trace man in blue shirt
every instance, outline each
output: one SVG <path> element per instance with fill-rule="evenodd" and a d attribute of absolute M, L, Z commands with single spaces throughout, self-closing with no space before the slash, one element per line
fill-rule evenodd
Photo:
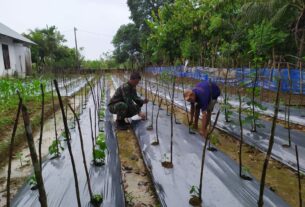
<path fill-rule="evenodd" d="M 216 83 L 208 81 L 203 81 L 199 83 L 191 90 L 187 90 L 184 92 L 184 96 L 185 100 L 191 103 L 191 114 L 190 125 L 194 124 L 193 123 L 194 115 L 195 115 L 194 129 L 198 129 L 198 120 L 200 112 L 200 108 L 202 112 L 202 134 L 205 138 L 207 135 L 207 127 L 209 124 L 210 119 L 214 106 L 217 101 L 217 99 L 220 95 L 220 89 L 216 84 Z"/>

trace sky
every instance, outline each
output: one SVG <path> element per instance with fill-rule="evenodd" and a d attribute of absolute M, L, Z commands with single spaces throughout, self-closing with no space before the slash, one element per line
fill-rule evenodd
<path fill-rule="evenodd" d="M 68 42 L 64 44 L 70 47 L 74 47 L 75 45 L 73 27 L 77 28 L 77 35 L 78 47 L 84 47 L 82 54 L 87 59 L 91 60 L 98 59 L 104 52 L 113 51 L 113 46 L 111 43 L 113 37 L 120 26 L 131 22 L 129 18 L 130 12 L 126 2 L 128 0 L 0 0 L 1 9 L 0 16 L 0 22 L 4 24 L 19 33 L 26 33 L 30 29 L 45 28 L 47 24 L 49 26 L 55 25 Z"/>

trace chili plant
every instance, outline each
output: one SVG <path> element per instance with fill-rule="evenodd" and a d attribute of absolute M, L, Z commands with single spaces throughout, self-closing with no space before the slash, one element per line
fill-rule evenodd
<path fill-rule="evenodd" d="M 37 180 L 35 176 L 36 175 L 33 175 L 29 177 L 27 181 L 30 186 L 31 190 L 36 190 L 38 187 Z"/>
<path fill-rule="evenodd" d="M 60 154 L 59 149 L 60 148 L 63 152 L 64 148 L 61 145 L 60 141 L 58 140 L 53 140 L 51 145 L 50 145 L 48 149 L 49 153 L 52 157 L 53 158 L 59 157 Z"/>
<path fill-rule="evenodd" d="M 193 185 L 192 187 L 191 185 L 191 188 L 189 192 L 191 197 L 189 201 L 189 205 L 190 204 L 194 206 L 196 206 L 200 205 L 201 201 L 200 196 L 199 189 L 198 187 Z"/>

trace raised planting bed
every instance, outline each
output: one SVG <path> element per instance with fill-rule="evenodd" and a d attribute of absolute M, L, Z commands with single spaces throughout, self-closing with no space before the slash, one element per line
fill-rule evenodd
<path fill-rule="evenodd" d="M 104 165 L 95 167 L 92 163 L 92 154 L 91 127 L 89 119 L 89 111 L 94 109 L 93 95 L 89 95 L 87 106 L 83 111 L 79 119 L 82 132 L 83 142 L 83 148 L 86 155 L 86 163 L 90 180 L 92 192 L 92 201 L 88 190 L 88 185 L 84 168 L 81 144 L 79 131 L 76 129 L 70 129 L 70 142 L 76 168 L 81 206 L 91 206 L 93 202 L 98 206 L 102 205 L 107 207 L 122 206 L 125 204 L 123 190 L 121 184 L 121 173 L 116 141 L 113 128 L 111 123 L 112 117 L 108 110 L 106 110 L 105 117 L 105 136 L 101 135 L 98 139 L 98 127 L 92 128 L 96 134 L 97 148 L 103 148 L 107 147 L 104 160 Z M 42 164 L 42 173 L 45 189 L 47 196 L 48 206 L 78 206 L 76 197 L 74 179 L 74 175 L 72 171 L 71 158 L 66 146 L 58 158 L 46 160 Z M 19 191 L 12 201 L 12 206 L 20 206 L 27 207 L 40 206 L 37 191 L 31 191 L 29 185 L 25 184 Z M 98 124 L 98 117 L 94 115 L 93 124 Z M 106 90 L 107 98 L 109 98 L 109 90 Z"/>
<path fill-rule="evenodd" d="M 305 135 L 303 132 L 296 130 L 291 129 L 291 139 L 292 147 L 282 146 L 288 143 L 288 134 L 287 129 L 280 125 L 276 125 L 275 140 L 272 152 L 272 157 L 287 166 L 291 167 L 292 169 L 296 170 L 297 166 L 295 154 L 294 145 L 297 145 L 299 149 L 299 153 L 300 171 L 305 174 Z M 251 127 L 248 125 L 244 125 L 244 142 L 254 147 L 263 152 L 267 151 L 270 134 L 271 123 L 268 121 L 260 119 L 259 122 L 265 127 L 257 129 L 257 132 L 251 132 Z M 216 127 L 220 130 L 224 131 L 239 139 L 240 132 L 238 122 L 238 113 L 233 112 L 231 119 L 237 121 L 227 122 L 225 121 L 225 117 L 221 114 L 218 121 Z M 175 105 L 181 109 L 185 110 L 185 105 L 182 93 L 181 91 L 177 91 L 175 95 Z M 170 101 L 170 97 L 167 90 L 163 87 L 159 86 L 158 90 L 159 95 L 164 98 L 164 100 Z M 152 93 L 155 94 L 157 86 L 152 85 Z M 142 87 L 144 87 L 144 83 L 142 83 Z M 187 105 L 188 109 L 189 112 L 189 105 Z"/>
<path fill-rule="evenodd" d="M 146 165 L 150 170 L 156 190 L 162 206 L 179 206 L 183 207 L 190 206 L 189 201 L 194 192 L 190 193 L 192 186 L 198 186 L 200 179 L 200 171 L 202 151 L 204 141 L 200 135 L 189 135 L 187 126 L 174 124 L 173 127 L 173 141 L 172 168 L 164 168 L 161 163 L 164 158 L 170 151 L 170 117 L 166 115 L 166 110 L 159 111 L 158 124 L 159 145 L 152 145 L 151 143 L 155 138 L 156 134 L 155 131 L 149 131 L 146 129 L 150 121 L 133 121 L 132 125 L 138 139 Z M 259 190 L 259 183 L 250 175 L 254 179 L 251 181 L 244 180 L 239 177 L 238 171 L 239 166 L 236 162 L 220 151 L 212 152 L 206 150 L 205 165 L 203 175 L 202 206 L 243 206 L 257 206 Z M 264 206 L 289 206 L 282 199 L 266 187 L 264 195 Z M 147 109 L 151 110 L 151 104 L 149 104 Z M 155 107 L 155 115 L 158 107 Z"/>

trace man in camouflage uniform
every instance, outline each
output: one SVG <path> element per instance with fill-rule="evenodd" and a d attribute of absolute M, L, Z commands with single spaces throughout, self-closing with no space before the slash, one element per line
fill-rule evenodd
<path fill-rule="evenodd" d="M 117 114 L 117 121 L 116 119 L 117 128 L 121 130 L 125 130 L 128 128 L 126 123 L 124 118 L 131 117 L 137 114 L 143 119 L 145 118 L 145 114 L 141 112 L 141 108 L 143 104 L 147 103 L 148 101 L 147 99 L 143 100 L 138 96 L 136 91 L 136 87 L 141 79 L 141 75 L 137 72 L 133 72 L 130 76 L 130 80 L 127 82 L 123 84 L 118 88 L 116 90 L 114 95 L 112 96 L 108 105 L 110 113 Z"/>

